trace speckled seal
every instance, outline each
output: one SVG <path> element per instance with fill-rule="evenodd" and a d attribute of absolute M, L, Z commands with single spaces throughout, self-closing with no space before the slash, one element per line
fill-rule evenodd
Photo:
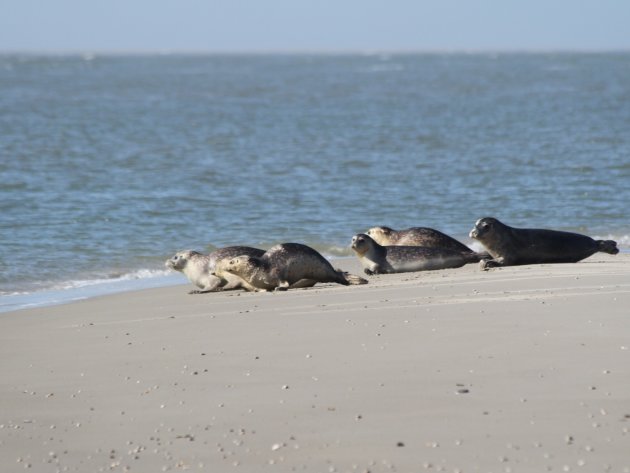
<path fill-rule="evenodd" d="M 208 254 L 204 254 L 191 250 L 180 251 L 174 255 L 165 262 L 165 266 L 169 268 L 183 273 L 189 280 L 189 281 L 200 289 L 190 291 L 189 294 L 197 294 L 242 288 L 247 289 L 246 284 L 242 279 L 231 274 L 213 274 L 218 261 L 240 255 L 261 256 L 264 254 L 264 250 L 243 246 L 231 246 L 216 250 Z"/>
<path fill-rule="evenodd" d="M 585 235 L 570 232 L 542 229 L 515 228 L 501 223 L 497 218 L 485 217 L 478 220 L 469 235 L 483 244 L 492 258 L 481 262 L 481 268 L 485 270 L 492 267 L 547 263 L 574 263 L 586 258 L 598 252 L 602 252 L 614 255 L 618 253 L 617 242 L 610 240 L 597 240 Z"/>
<path fill-rule="evenodd" d="M 224 259 L 217 264 L 215 271 L 228 272 L 241 278 L 258 291 L 283 290 L 291 288 L 310 287 L 318 283 L 336 283 L 344 285 L 359 284 L 367 284 L 366 280 L 357 276 L 337 270 L 317 251 L 305 245 L 297 243 L 283 243 L 270 248 L 263 256 L 240 255 L 230 259 Z"/>
<path fill-rule="evenodd" d="M 430 248 L 441 248 L 466 253 L 474 253 L 474 251 L 459 241 L 435 229 L 424 227 L 414 227 L 398 231 L 386 226 L 377 226 L 369 229 L 366 233 L 369 236 L 377 243 L 382 246 L 420 246 Z"/>
<path fill-rule="evenodd" d="M 369 275 L 445 269 L 450 268 L 458 268 L 466 264 L 480 261 L 481 256 L 473 252 L 466 253 L 442 248 L 432 248 L 416 246 L 383 246 L 379 244 L 366 234 L 357 234 L 352 239 L 352 247 L 364 269 L 365 273 Z"/>

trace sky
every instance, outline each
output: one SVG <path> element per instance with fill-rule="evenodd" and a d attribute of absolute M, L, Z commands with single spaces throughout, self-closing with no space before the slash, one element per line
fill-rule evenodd
<path fill-rule="evenodd" d="M 0 0 L 0 51 L 163 52 L 187 51 L 192 52 L 341 51 L 418 51 L 535 50 L 630 50 L 630 0 Z"/>

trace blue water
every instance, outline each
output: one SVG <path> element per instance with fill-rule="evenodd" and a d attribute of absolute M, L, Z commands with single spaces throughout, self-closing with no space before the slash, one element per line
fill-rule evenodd
<path fill-rule="evenodd" d="M 177 250 L 192 248 L 202 251 L 235 243 L 268 247 L 278 242 L 293 241 L 311 244 L 327 255 L 348 255 L 351 235 L 375 225 L 435 227 L 471 244 L 467 234 L 477 218 L 492 215 L 511 225 L 565 229 L 618 240 L 621 247 L 630 247 L 630 54 L 565 54 L 249 55 L 75 56 L 0 55 L 0 311 L 85 297 L 98 293 L 186 281 L 165 271 L 163 261 Z"/>

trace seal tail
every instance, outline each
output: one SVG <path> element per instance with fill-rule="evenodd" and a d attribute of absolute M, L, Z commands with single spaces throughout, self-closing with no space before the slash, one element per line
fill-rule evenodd
<path fill-rule="evenodd" d="M 343 279 L 349 284 L 347 285 L 361 285 L 366 284 L 369 282 L 367 280 L 358 276 L 344 271 L 338 270 L 337 269 L 338 274 L 340 274 Z"/>
<path fill-rule="evenodd" d="M 613 255 L 619 253 L 619 249 L 617 248 L 617 244 L 615 241 L 611 240 L 597 240 L 599 247 L 598 251 L 606 253 Z"/>

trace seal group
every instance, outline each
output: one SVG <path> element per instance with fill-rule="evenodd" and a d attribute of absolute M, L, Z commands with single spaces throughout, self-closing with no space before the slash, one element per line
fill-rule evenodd
<path fill-rule="evenodd" d="M 322 255 L 312 248 L 298 243 L 285 243 L 273 247 L 260 256 L 241 255 L 235 258 L 221 260 L 216 266 L 214 274 L 233 274 L 243 279 L 257 291 L 284 290 L 301 287 L 310 287 L 319 282 L 324 283 L 335 283 L 343 285 L 360 284 L 366 284 L 367 280 L 335 269 Z"/>
<path fill-rule="evenodd" d="M 351 247 L 367 275 L 385 274 L 458 268 L 470 263 L 479 262 L 481 269 L 487 270 L 494 267 L 548 263 L 575 263 L 598 252 L 618 254 L 617 242 L 610 240 L 597 240 L 582 234 L 554 230 L 511 227 L 492 217 L 483 217 L 476 222 L 468 237 L 479 241 L 488 251 L 477 253 L 461 242 L 435 229 L 424 227 L 413 227 L 398 231 L 386 226 L 371 227 L 365 232 L 352 236 Z M 192 250 L 180 251 L 164 262 L 168 268 L 182 272 L 197 289 L 189 292 L 193 294 L 239 289 L 250 291 L 277 291 L 311 287 L 318 283 L 334 283 L 347 286 L 367 284 L 368 280 L 334 268 L 329 261 L 313 248 L 299 243 L 282 243 L 265 250 L 247 246 L 228 246 L 206 254 Z"/>
<path fill-rule="evenodd" d="M 352 239 L 351 245 L 367 275 L 421 271 L 452 268 L 457 268 L 469 263 L 480 261 L 480 256 L 471 251 L 459 251 L 448 248 L 417 246 L 383 246 L 379 244 L 366 234 L 357 234 Z"/>
<path fill-rule="evenodd" d="M 190 291 L 189 294 L 197 294 L 242 288 L 251 290 L 246 281 L 239 277 L 231 274 L 215 274 L 215 267 L 217 263 L 226 258 L 230 258 L 243 255 L 252 256 L 262 256 L 265 250 L 243 246 L 231 246 L 216 250 L 208 254 L 204 254 L 191 250 L 179 251 L 165 262 L 165 266 L 169 268 L 183 273 L 193 285 L 197 286 L 200 289 Z"/>

